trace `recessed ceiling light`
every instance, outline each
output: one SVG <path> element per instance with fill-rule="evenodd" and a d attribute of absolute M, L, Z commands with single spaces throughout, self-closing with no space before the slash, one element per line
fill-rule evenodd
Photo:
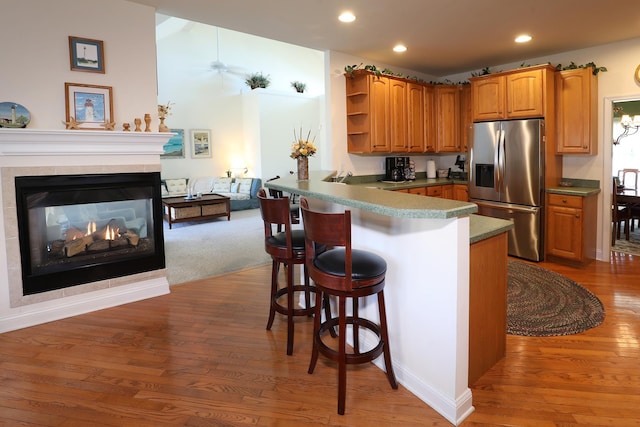
<path fill-rule="evenodd" d="M 397 44 L 393 49 L 394 52 L 401 53 L 406 51 L 407 49 L 407 47 L 401 44 Z"/>
<path fill-rule="evenodd" d="M 338 19 L 342 22 L 348 23 L 351 22 L 355 21 L 356 18 L 354 14 L 350 12 L 343 12 L 343 13 L 339 15 Z"/>
<path fill-rule="evenodd" d="M 521 35 L 515 38 L 515 42 L 520 43 L 524 43 L 529 42 L 532 38 L 531 36 L 527 35 Z"/>

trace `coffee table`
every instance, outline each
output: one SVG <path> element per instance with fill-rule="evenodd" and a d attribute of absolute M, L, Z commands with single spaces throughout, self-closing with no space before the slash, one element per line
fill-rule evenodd
<path fill-rule="evenodd" d="M 219 194 L 205 194 L 198 198 L 187 199 L 184 197 L 170 197 L 162 199 L 163 211 L 163 218 L 168 222 L 170 230 L 173 223 L 196 221 L 226 216 L 230 221 L 230 198 Z"/>

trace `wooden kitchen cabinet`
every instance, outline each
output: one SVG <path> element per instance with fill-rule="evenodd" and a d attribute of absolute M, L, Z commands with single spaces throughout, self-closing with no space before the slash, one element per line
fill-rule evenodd
<path fill-rule="evenodd" d="M 443 186 L 441 185 L 437 185 L 435 186 L 430 186 L 426 187 L 426 196 L 435 197 L 442 197 L 443 191 Z"/>
<path fill-rule="evenodd" d="M 594 75 L 591 67 L 556 72 L 555 78 L 556 84 L 555 90 L 556 106 L 556 153 L 561 154 L 582 154 L 593 155 L 597 154 L 597 129 L 597 76 Z"/>
<path fill-rule="evenodd" d="M 455 184 L 452 186 L 453 198 L 455 200 L 468 202 L 468 185 L 460 184 Z"/>
<path fill-rule="evenodd" d="M 393 79 L 388 79 L 389 89 L 389 104 L 390 108 L 389 115 L 388 124 L 390 131 L 389 137 L 392 152 L 408 152 L 408 116 L 407 85 L 405 81 Z"/>
<path fill-rule="evenodd" d="M 484 121 L 543 117 L 547 110 L 547 102 L 552 101 L 554 83 L 553 78 L 556 69 L 548 64 L 489 75 L 471 78 L 472 104 L 472 111 L 473 121 Z"/>
<path fill-rule="evenodd" d="M 426 196 L 427 195 L 427 191 L 426 187 L 413 187 L 415 188 L 410 188 L 406 191 L 410 194 L 414 194 L 417 195 Z"/>
<path fill-rule="evenodd" d="M 442 188 L 441 193 L 441 197 L 445 199 L 449 199 L 453 201 L 454 197 L 453 185 L 443 185 Z"/>
<path fill-rule="evenodd" d="M 354 73 L 353 77 L 346 76 L 347 139 L 349 153 L 387 153 L 391 151 L 391 143 L 389 123 L 391 116 L 390 80 L 385 77 L 378 77 L 370 73 Z"/>
<path fill-rule="evenodd" d="M 406 85 L 407 109 L 407 143 L 405 147 L 407 152 L 413 153 L 418 152 L 424 152 L 426 143 L 428 128 L 428 121 L 425 119 L 426 115 L 425 89 L 424 85 L 408 82 Z"/>
<path fill-rule="evenodd" d="M 595 259 L 597 219 L 597 195 L 585 197 L 571 195 L 549 194 L 547 200 L 547 254 L 570 261 L 585 263 Z"/>
<path fill-rule="evenodd" d="M 425 131 L 425 140 L 424 151 L 430 153 L 436 153 L 436 141 L 437 137 L 436 128 L 436 118 L 435 95 L 435 89 L 433 85 L 424 86 L 424 109 Z"/>
<path fill-rule="evenodd" d="M 461 152 L 460 135 L 460 88 L 456 85 L 437 85 L 435 88 L 436 126 L 437 130 L 436 135 L 436 152 Z"/>
<path fill-rule="evenodd" d="M 472 115 L 471 92 L 471 85 L 461 85 L 460 100 L 460 152 L 468 152 L 471 142 L 473 122 Z"/>

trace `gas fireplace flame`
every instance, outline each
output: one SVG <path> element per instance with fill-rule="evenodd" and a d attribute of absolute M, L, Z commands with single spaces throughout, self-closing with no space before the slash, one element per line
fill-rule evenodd
<path fill-rule="evenodd" d="M 107 240 L 115 240 L 119 235 L 119 228 L 115 227 L 113 228 L 109 225 L 106 227 L 104 239 Z"/>
<path fill-rule="evenodd" d="M 87 230 L 86 234 L 87 236 L 92 234 L 96 232 L 97 228 L 96 223 L 92 221 L 87 224 Z"/>

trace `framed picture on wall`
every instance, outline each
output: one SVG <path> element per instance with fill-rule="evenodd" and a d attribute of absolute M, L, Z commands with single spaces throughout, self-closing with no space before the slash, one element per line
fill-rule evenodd
<path fill-rule="evenodd" d="M 66 82 L 65 87 L 66 122 L 74 122 L 74 129 L 97 130 L 102 130 L 113 129 L 113 116 L 112 87 L 81 84 Z"/>
<path fill-rule="evenodd" d="M 170 133 L 176 133 L 168 141 L 163 147 L 163 154 L 160 155 L 161 159 L 181 159 L 185 157 L 184 133 L 184 129 L 170 129 Z"/>
<path fill-rule="evenodd" d="M 103 41 L 77 37 L 69 36 L 70 62 L 71 71 L 81 71 L 99 73 L 105 73 L 104 46 Z"/>
<path fill-rule="evenodd" d="M 191 130 L 191 148 L 192 158 L 207 158 L 211 157 L 211 134 L 210 130 L 196 129 L 198 130 Z"/>

